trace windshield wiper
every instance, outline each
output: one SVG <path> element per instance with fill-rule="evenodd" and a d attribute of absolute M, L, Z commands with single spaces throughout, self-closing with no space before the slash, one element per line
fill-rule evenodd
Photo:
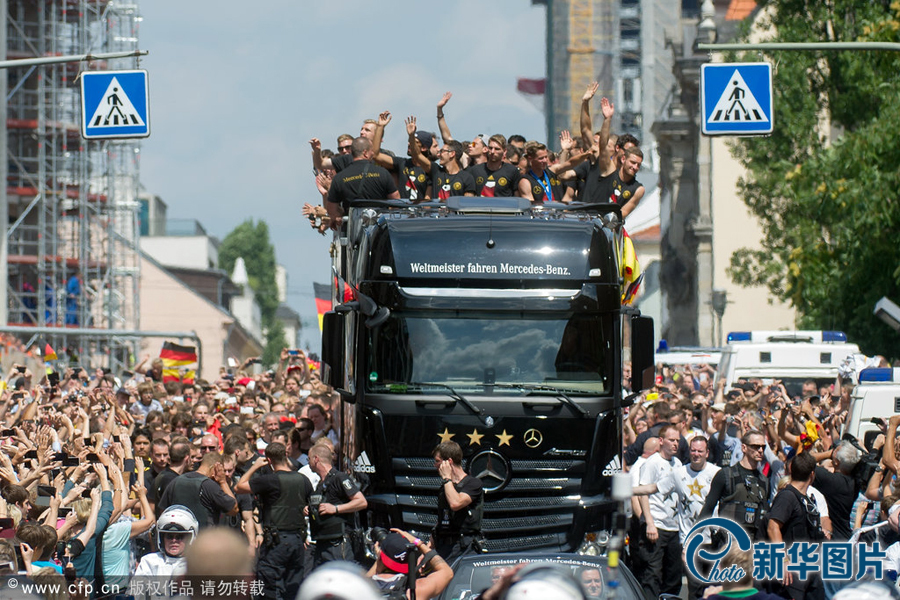
<path fill-rule="evenodd" d="M 409 382 L 409 386 L 418 386 L 422 387 L 429 386 L 433 386 L 443 388 L 450 392 L 448 395 L 453 399 L 460 403 L 476 416 L 488 427 L 493 427 L 494 423 L 494 419 L 490 416 L 484 414 L 484 410 L 477 407 L 470 401 L 450 386 L 445 384 L 432 382 Z"/>
<path fill-rule="evenodd" d="M 500 387 L 515 387 L 530 391 L 546 391 L 553 392 L 555 398 L 559 400 L 562 404 L 569 406 L 574 411 L 582 417 L 589 417 L 589 412 L 577 403 L 569 396 L 560 389 L 552 386 L 529 384 L 501 383 L 496 383 L 495 386 Z"/>

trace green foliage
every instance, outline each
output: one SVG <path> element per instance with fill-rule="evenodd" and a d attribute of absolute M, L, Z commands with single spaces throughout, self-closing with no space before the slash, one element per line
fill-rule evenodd
<path fill-rule="evenodd" d="M 749 172 L 738 184 L 744 201 L 761 222 L 765 233 L 761 250 L 740 249 L 731 257 L 730 275 L 741 285 L 766 285 L 773 295 L 790 302 L 798 311 L 800 327 L 844 330 L 866 353 L 900 357 L 900 336 L 872 315 L 873 305 L 884 295 L 900 301 L 900 151 L 900 57 L 896 52 L 872 51 L 778 52 L 768 59 L 775 65 L 774 84 L 775 133 L 766 138 L 745 138 L 736 142 L 732 150 Z M 766 7 L 774 11 L 767 25 L 777 32 L 771 41 L 900 41 L 900 0 L 892 3 L 864 0 L 770 0 Z"/>
<path fill-rule="evenodd" d="M 276 363 L 280 352 L 286 346 L 283 325 L 274 317 L 279 304 L 276 277 L 276 261 L 274 248 L 271 243 L 267 224 L 261 220 L 255 223 L 251 218 L 239 225 L 226 236 L 219 247 L 219 267 L 231 274 L 238 256 L 244 259 L 250 286 L 260 307 L 263 328 L 266 333 L 265 349 L 263 363 L 269 365 Z"/>
<path fill-rule="evenodd" d="M 270 366 L 276 365 L 279 362 L 281 350 L 289 346 L 285 336 L 285 332 L 283 324 L 280 320 L 274 319 L 271 325 L 265 332 L 265 346 L 263 354 L 261 358 L 263 365 Z"/>

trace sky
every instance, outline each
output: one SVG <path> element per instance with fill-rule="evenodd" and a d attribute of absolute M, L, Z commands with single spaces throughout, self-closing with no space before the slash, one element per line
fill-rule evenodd
<path fill-rule="evenodd" d="M 436 130 L 436 104 L 446 90 L 454 94 L 444 112 L 454 138 L 465 140 L 482 133 L 522 134 L 528 139 L 544 139 L 544 118 L 535 101 L 516 92 L 517 77 L 538 78 L 545 76 L 545 8 L 524 0 L 383 1 L 343 0 L 264 0 L 256 2 L 225 0 L 192 0 L 185 2 L 152 0 L 141 2 L 140 48 L 149 51 L 139 67 L 149 71 L 151 134 L 141 149 L 141 181 L 146 191 L 162 198 L 168 206 L 168 218 L 198 219 L 210 234 L 220 238 L 248 218 L 267 222 L 278 262 L 286 267 L 289 279 L 287 302 L 305 321 L 300 346 L 319 349 L 312 281 L 328 282 L 330 268 L 328 249 L 331 235 L 323 237 L 312 230 L 299 211 L 305 202 L 316 203 L 321 199 L 314 185 L 309 138 L 320 137 L 324 148 L 336 149 L 336 137 L 343 133 L 358 134 L 362 121 L 388 109 L 394 116 L 386 131 L 383 146 L 403 155 L 407 144 L 403 118 L 416 115 L 421 129 Z"/>

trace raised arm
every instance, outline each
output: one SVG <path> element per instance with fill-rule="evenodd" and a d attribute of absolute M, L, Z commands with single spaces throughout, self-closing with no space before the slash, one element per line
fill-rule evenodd
<path fill-rule="evenodd" d="M 565 173 L 591 156 L 591 151 L 586 151 L 584 152 L 580 152 L 572 156 L 564 162 L 559 162 L 551 166 L 546 169 L 556 174 L 560 174 Z"/>
<path fill-rule="evenodd" d="M 321 171 L 326 168 L 332 168 L 331 159 L 323 159 L 321 152 L 321 141 L 317 138 L 313 138 L 309 140 L 312 150 L 312 154 L 313 166 L 315 171 Z"/>
<path fill-rule="evenodd" d="M 391 115 L 389 111 L 385 111 L 380 114 L 376 123 L 375 131 L 372 142 L 372 149 L 373 157 L 377 157 L 380 154 L 384 131 L 385 127 L 391 122 Z"/>
<path fill-rule="evenodd" d="M 890 418 L 883 451 L 883 461 L 885 466 L 896 474 L 900 468 L 900 461 L 897 460 L 895 455 L 896 433 L 897 428 L 900 427 L 900 415 L 893 415 Z"/>
<path fill-rule="evenodd" d="M 444 106 L 446 105 L 452 96 L 452 93 L 448 91 L 444 93 L 437 105 L 437 119 L 440 132 L 442 138 L 445 143 L 453 139 L 445 119 L 443 111 Z"/>
<path fill-rule="evenodd" d="M 432 163 L 421 151 L 415 135 L 417 130 L 417 122 L 415 116 L 409 116 L 405 122 L 409 140 L 409 144 L 411 153 L 411 157 L 414 163 L 429 172 L 432 167 Z"/>
<path fill-rule="evenodd" d="M 607 173 L 612 165 L 612 158 L 608 149 L 611 121 L 614 114 L 614 105 L 605 97 L 601 99 L 601 111 L 604 117 L 604 120 L 600 130 L 600 135 L 598 153 L 598 157 L 601 173 Z"/>
<path fill-rule="evenodd" d="M 595 81 L 590 84 L 584 94 L 582 100 L 580 123 L 583 148 L 591 148 L 593 145 L 593 135 L 592 120 L 590 114 L 590 103 L 599 87 L 599 83 Z"/>

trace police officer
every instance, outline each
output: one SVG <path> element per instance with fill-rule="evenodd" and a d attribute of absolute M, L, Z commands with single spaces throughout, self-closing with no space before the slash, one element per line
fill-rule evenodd
<path fill-rule="evenodd" d="M 274 441 L 265 448 L 265 456 L 257 459 L 235 486 L 237 494 L 252 493 L 258 498 L 261 521 L 264 533 L 263 542 L 259 549 L 256 574 L 258 579 L 264 581 L 263 598 L 282 600 L 293 600 L 297 595 L 303 575 L 305 530 L 304 509 L 307 505 L 313 489 L 307 478 L 292 469 L 286 455 L 286 445 Z M 257 475 L 257 471 L 267 465 L 271 467 L 271 472 Z"/>
<path fill-rule="evenodd" d="M 330 560 L 352 560 L 352 551 L 349 539 L 349 533 L 353 523 L 352 514 L 367 508 L 367 501 L 357 485 L 347 474 L 334 469 L 332 449 L 324 444 L 316 444 L 309 451 L 309 466 L 321 479 L 309 500 L 310 530 L 316 543 L 314 561 L 316 567 Z"/>
<path fill-rule="evenodd" d="M 762 539 L 762 535 L 758 536 L 758 530 L 769 507 L 769 480 L 758 470 L 765 460 L 764 455 L 766 443 L 766 437 L 759 431 L 750 431 L 741 438 L 743 457 L 739 463 L 725 467 L 716 473 L 710 484 L 710 489 L 698 520 L 710 517 L 718 505 L 718 516 L 728 518 L 742 526 L 753 540 Z"/>
<path fill-rule="evenodd" d="M 438 522 L 434 532 L 434 547 L 448 563 L 452 563 L 455 558 L 470 553 L 481 552 L 480 541 L 483 507 L 483 485 L 480 479 L 467 474 L 462 468 L 462 449 L 456 442 L 448 441 L 438 445 L 433 452 L 434 464 L 442 480 L 438 500 Z"/>

